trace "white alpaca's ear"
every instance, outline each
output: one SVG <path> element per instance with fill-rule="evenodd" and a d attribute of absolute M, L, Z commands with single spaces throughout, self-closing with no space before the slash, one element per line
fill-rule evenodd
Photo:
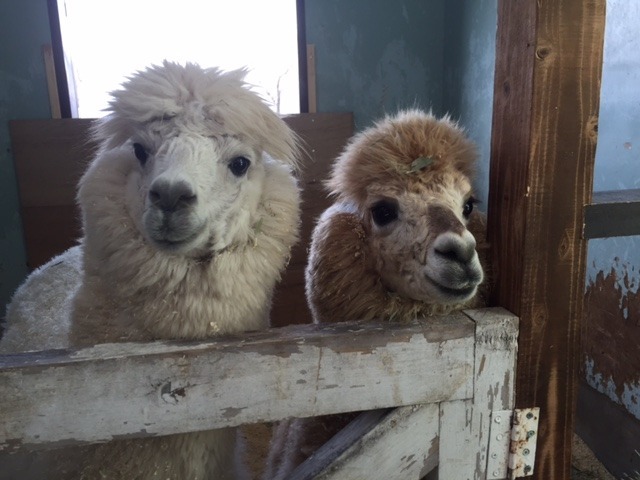
<path fill-rule="evenodd" d="M 296 133 L 276 114 L 270 110 L 263 115 L 264 129 L 261 133 L 263 140 L 263 150 L 275 159 L 284 162 L 296 170 L 299 165 L 299 160 L 302 150 L 300 144 L 300 140 Z"/>

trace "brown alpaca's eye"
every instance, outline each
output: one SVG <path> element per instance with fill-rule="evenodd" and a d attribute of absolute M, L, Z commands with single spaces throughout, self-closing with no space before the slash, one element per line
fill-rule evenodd
<path fill-rule="evenodd" d="M 473 211 L 475 203 L 477 203 L 477 202 L 476 198 L 470 197 L 464 205 L 463 210 L 463 215 L 465 218 L 469 218 L 469 217 Z"/>
<path fill-rule="evenodd" d="M 381 227 L 389 224 L 398 218 L 398 207 L 397 202 L 389 200 L 380 200 L 371 207 L 371 213 L 373 221 L 377 226 Z"/>

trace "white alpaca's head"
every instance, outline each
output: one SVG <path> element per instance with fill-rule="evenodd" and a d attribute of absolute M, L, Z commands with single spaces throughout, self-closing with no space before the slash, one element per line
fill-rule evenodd
<path fill-rule="evenodd" d="M 118 171 L 126 177 L 126 205 L 131 218 L 148 243 L 164 253 L 201 258 L 220 252 L 250 238 L 258 220 L 254 215 L 262 197 L 266 169 L 269 163 L 279 162 L 294 167 L 297 151 L 295 136 L 286 125 L 243 81 L 245 72 L 241 70 L 224 73 L 217 69 L 204 69 L 194 64 L 181 65 L 165 62 L 160 66 L 153 66 L 130 77 L 121 90 L 115 91 L 109 108 L 110 114 L 96 124 L 94 134 L 101 145 L 101 154 L 105 159 L 118 164 Z"/>
<path fill-rule="evenodd" d="M 439 119 L 419 111 L 406 111 L 395 117 L 388 118 L 356 136 L 336 163 L 328 184 L 334 194 L 342 201 L 351 205 L 363 223 L 371 256 L 381 283 L 390 291 L 407 298 L 433 304 L 461 304 L 472 298 L 483 279 L 483 272 L 476 250 L 476 241 L 467 227 L 474 205 L 471 180 L 476 157 L 475 147 L 449 118 Z"/>

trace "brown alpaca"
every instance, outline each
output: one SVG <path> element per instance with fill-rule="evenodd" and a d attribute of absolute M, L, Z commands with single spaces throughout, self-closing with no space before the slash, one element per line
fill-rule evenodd
<path fill-rule="evenodd" d="M 315 323 L 381 319 L 404 321 L 482 304 L 478 288 L 484 277 L 477 251 L 476 237 L 483 243 L 485 235 L 484 217 L 475 211 L 472 183 L 477 156 L 475 147 L 458 126 L 447 117 L 441 119 L 417 110 L 410 110 L 385 119 L 354 137 L 334 165 L 327 184 L 336 201 L 320 218 L 313 234 L 306 274 L 306 293 Z M 271 456 L 269 478 L 283 478 L 315 449 L 339 430 L 352 414 L 286 422 L 277 428 Z"/>

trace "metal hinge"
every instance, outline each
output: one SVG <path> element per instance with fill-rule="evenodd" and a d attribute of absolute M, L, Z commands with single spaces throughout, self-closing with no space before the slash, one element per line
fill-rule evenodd
<path fill-rule="evenodd" d="M 513 479 L 532 475 L 534 470 L 540 409 L 538 407 L 525 409 L 515 409 L 512 423 L 509 460 L 509 479 Z"/>
<path fill-rule="evenodd" d="M 498 411 L 492 412 L 487 464 L 487 478 L 496 480 L 507 479 L 511 480 L 532 475 L 534 470 L 536 446 L 538 431 L 539 408 L 535 408 Z"/>

